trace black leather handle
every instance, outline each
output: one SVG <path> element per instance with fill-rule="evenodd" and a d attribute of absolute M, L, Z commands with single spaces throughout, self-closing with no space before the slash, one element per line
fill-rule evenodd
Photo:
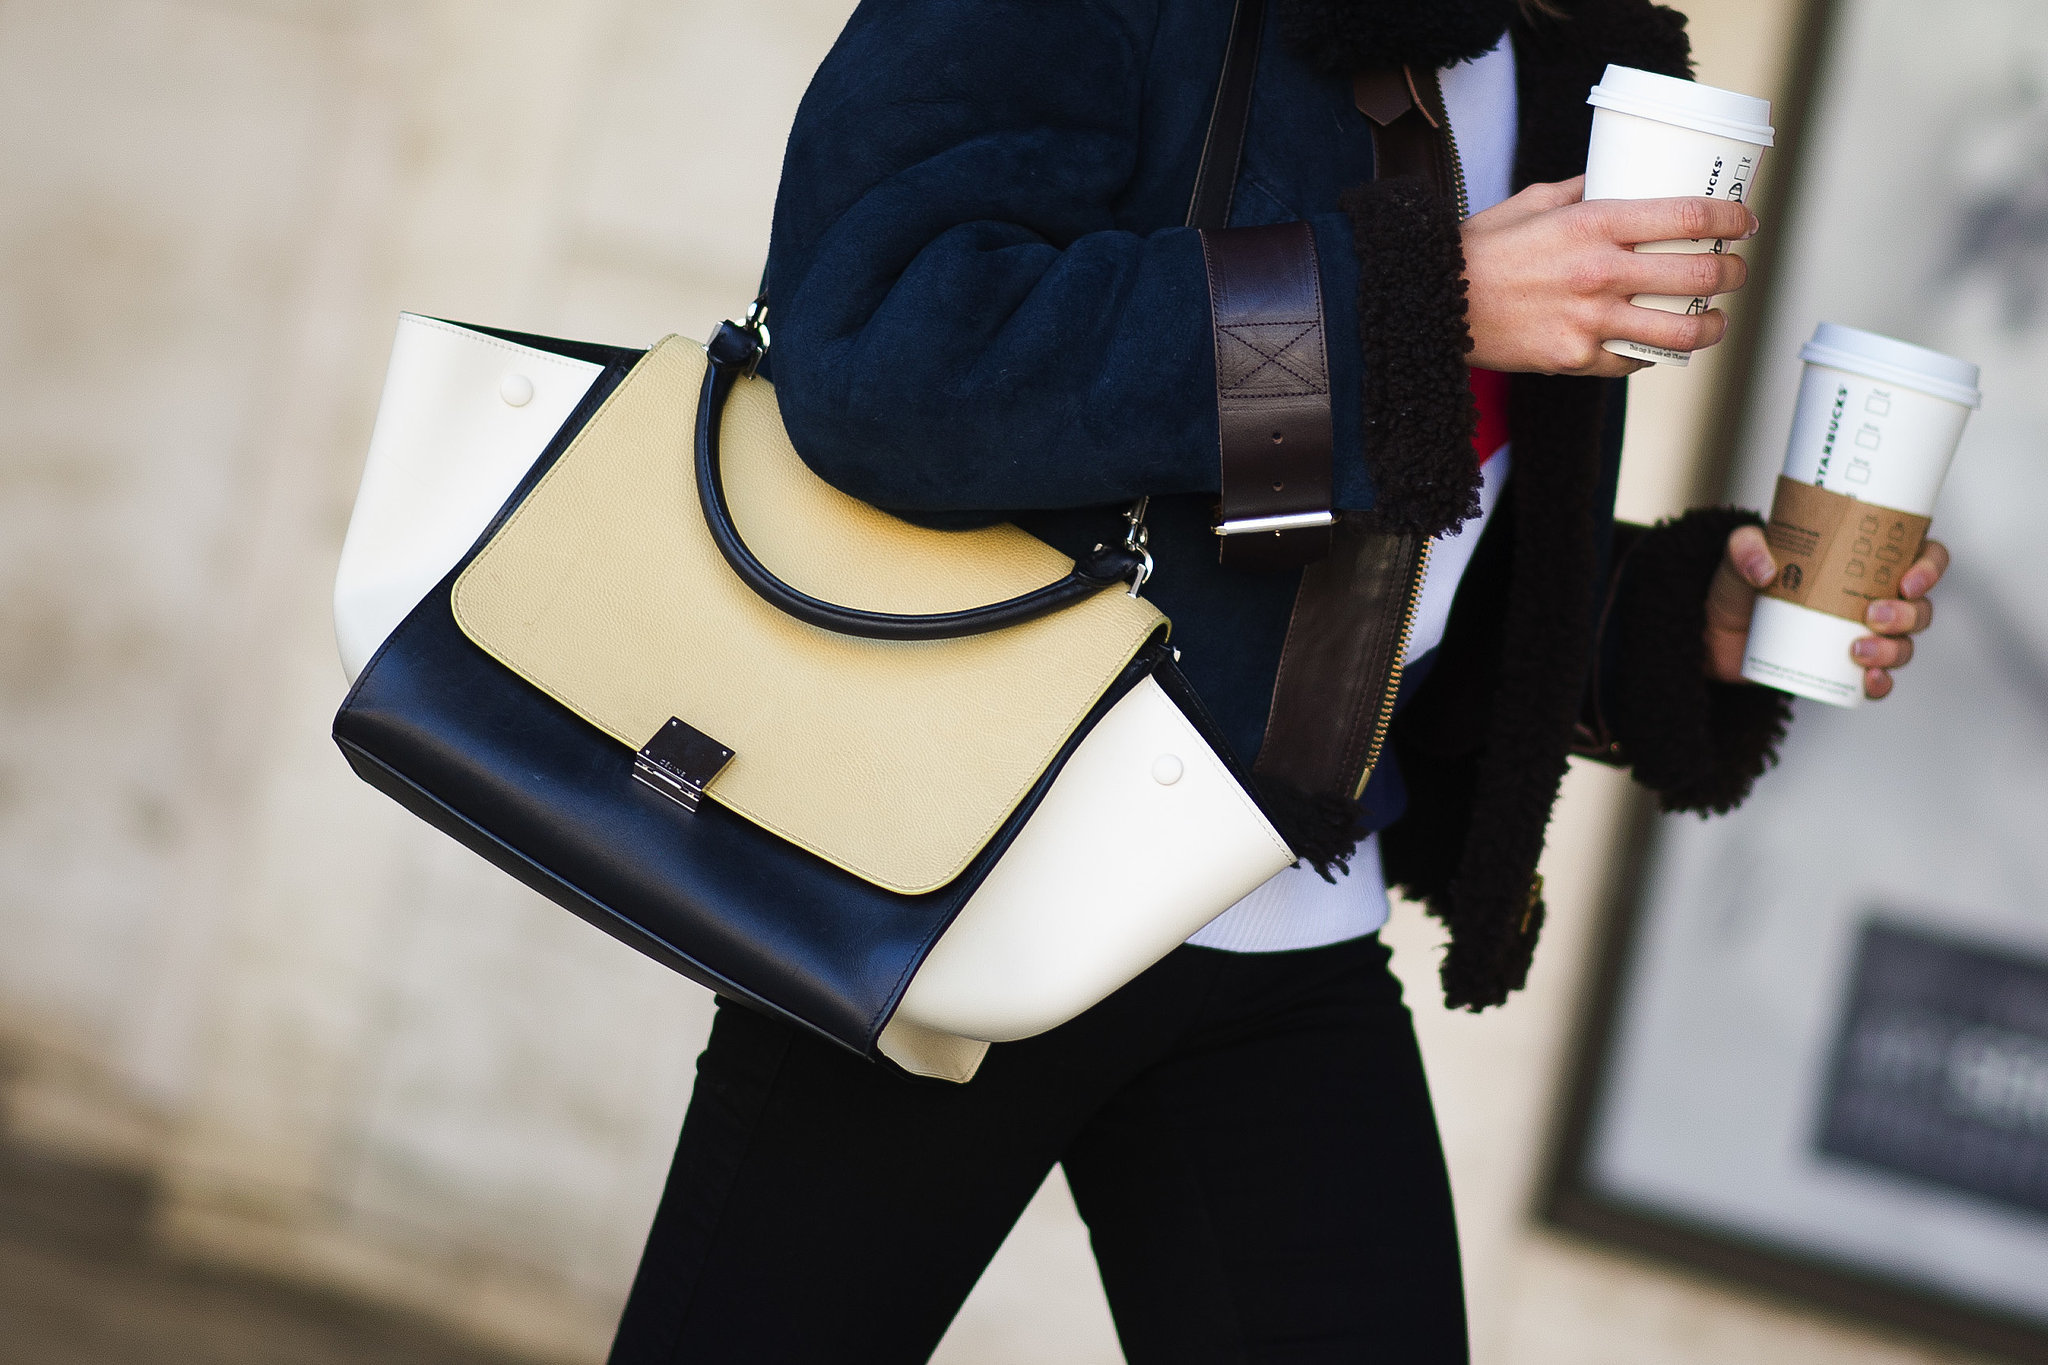
<path fill-rule="evenodd" d="M 1138 572 L 1144 555 L 1118 546 L 1105 547 L 1080 560 L 1066 577 L 1034 591 L 998 603 L 954 612 L 916 615 L 876 612 L 842 606 L 808 595 L 779 579 L 748 549 L 733 522 L 722 484 L 719 443 L 724 405 L 735 383 L 753 369 L 761 350 L 758 337 L 736 323 L 723 322 L 706 348 L 709 359 L 699 401 L 695 439 L 697 483 L 706 524 L 723 558 L 746 585 L 774 607 L 799 620 L 832 632 L 874 639 L 925 640 L 957 638 L 999 630 L 1033 620 L 1129 580 Z"/>
<path fill-rule="evenodd" d="M 954 612 L 921 615 L 874 612 L 837 605 L 808 595 L 781 580 L 752 554 L 732 521 L 720 474 L 719 443 L 724 404 L 737 380 L 755 371 L 765 347 L 759 330 L 729 322 L 722 323 L 706 347 L 709 360 L 700 395 L 695 434 L 696 478 L 705 522 L 724 560 L 749 588 L 785 614 L 820 628 L 865 639 L 930 640 L 967 637 L 1021 624 L 1074 604 L 1106 588 L 1141 579 L 1151 568 L 1144 549 L 1105 544 L 1081 559 L 1064 579 L 1006 601 Z M 1265 0 L 1237 0 L 1189 215 L 1190 226 L 1221 227 L 1227 218 L 1242 155 L 1263 24 Z"/>

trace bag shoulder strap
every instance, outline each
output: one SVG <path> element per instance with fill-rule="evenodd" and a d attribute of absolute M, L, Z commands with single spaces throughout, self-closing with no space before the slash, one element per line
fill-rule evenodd
<path fill-rule="evenodd" d="M 732 519 L 720 476 L 720 431 L 725 403 L 737 381 L 754 373 L 767 349 L 765 290 L 744 323 L 724 322 L 706 345 L 708 363 L 700 394 L 695 431 L 695 463 L 700 505 L 715 544 L 733 572 L 764 600 L 794 618 L 836 633 L 876 639 L 925 640 L 963 637 L 1008 628 L 1067 607 L 1107 587 L 1129 582 L 1134 597 L 1150 573 L 1151 561 L 1142 541 L 1142 504 L 1131 513 L 1132 532 L 1122 544 L 1099 547 L 1080 560 L 1065 578 L 1018 597 L 968 610 L 934 614 L 881 613 L 842 606 L 807 595 L 779 578 L 749 550 Z M 1237 0 L 1189 214 L 1190 226 L 1213 220 L 1219 227 L 1227 219 L 1242 154 L 1265 11 L 1265 0 Z"/>
<path fill-rule="evenodd" d="M 1428 546 L 1419 532 L 1372 529 L 1371 524 L 1348 516 L 1335 529 L 1331 553 L 1305 571 L 1295 600 L 1255 770 L 1262 783 L 1312 795 L 1340 816 L 1360 797 L 1380 758 L 1403 674 L 1406 631 L 1419 597 Z M 1395 66 L 1362 73 L 1353 80 L 1353 103 L 1372 125 L 1375 178 L 1418 177 L 1464 216 L 1465 197 L 1436 71 Z M 1342 862 L 1350 847 L 1347 817 L 1333 820 L 1318 847 L 1301 837 L 1296 848 L 1320 867 Z"/>
<path fill-rule="evenodd" d="M 1263 30 L 1264 0 L 1240 0 L 1188 223 L 1201 230 L 1212 320 L 1220 452 L 1218 533 L 1221 562 L 1238 569 L 1296 569 L 1328 554 L 1333 523 L 1333 440 L 1325 322 L 1313 232 L 1302 222 L 1233 229 L 1226 226 L 1241 160 Z"/>
<path fill-rule="evenodd" d="M 1326 334 L 1319 265 L 1313 232 L 1306 222 L 1202 232 L 1212 318 L 1220 461 L 1219 552 L 1224 565 L 1261 571 L 1299 568 L 1329 553 L 1333 511 L 1334 441 Z"/>
<path fill-rule="evenodd" d="M 1237 0 L 1202 154 L 1185 224 L 1203 230 L 1219 230 L 1227 226 L 1241 163 L 1264 28 L 1265 0 Z"/>
<path fill-rule="evenodd" d="M 1438 71 L 1402 65 L 1375 69 L 1355 75 L 1352 88 L 1354 105 L 1371 122 L 1376 180 L 1400 176 L 1421 179 L 1446 201 L 1458 205 L 1461 218 L 1467 210 L 1461 170 L 1448 155 L 1447 119 Z"/>

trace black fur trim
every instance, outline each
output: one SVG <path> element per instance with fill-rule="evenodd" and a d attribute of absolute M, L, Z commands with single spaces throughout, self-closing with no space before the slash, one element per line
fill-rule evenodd
<path fill-rule="evenodd" d="M 1434 536 L 1457 526 L 1479 511 L 1480 473 L 1471 448 L 1478 417 L 1464 356 L 1471 350 L 1461 236 L 1455 210 L 1416 178 L 1389 178 L 1351 189 L 1339 201 L 1352 222 L 1359 267 L 1358 329 L 1365 348 L 1364 419 L 1365 451 L 1376 486 L 1374 520 L 1388 529 Z"/>
<path fill-rule="evenodd" d="M 1517 10 L 1516 0 L 1282 0 L 1279 10 L 1279 30 L 1288 47 L 1324 74 L 1346 74 L 1403 62 L 1436 69 L 1483 54 L 1495 45 Z"/>
<path fill-rule="evenodd" d="M 1301 863 L 1311 866 L 1326 882 L 1335 883 L 1335 870 L 1349 874 L 1349 860 L 1361 836 L 1356 805 L 1335 795 L 1308 793 L 1289 783 L 1263 777 L 1255 779 L 1261 808 Z"/>
<path fill-rule="evenodd" d="M 1603 380 L 1516 375 L 1509 395 L 1517 484 L 1511 578 L 1498 665 L 1499 684 L 1486 742 L 1478 761 L 1469 830 L 1456 873 L 1430 907 L 1451 929 L 1451 944 L 1440 970 L 1448 1004 L 1474 1010 L 1500 1003 L 1524 983 L 1545 912 L 1534 879 L 1547 825 L 1562 777 L 1591 662 L 1594 622 L 1588 607 L 1599 572 L 1596 529 L 1600 442 L 1609 387 Z"/>
<path fill-rule="evenodd" d="M 1512 29 L 1517 61 L 1519 135 L 1514 182 L 1516 189 L 1535 183 L 1568 180 L 1584 172 L 1593 114 L 1585 99 L 1610 62 L 1689 79 L 1692 73 L 1685 17 L 1677 11 L 1640 0 L 1573 0 L 1562 16 L 1517 20 Z"/>
<path fill-rule="evenodd" d="M 1524 984 L 1545 913 L 1535 872 L 1590 671 L 1595 601 L 1604 599 L 1596 536 L 1612 512 L 1601 500 L 1600 457 L 1604 409 L 1612 387 L 1601 381 L 1516 375 L 1509 405 L 1516 466 L 1508 493 L 1466 573 L 1436 668 L 1392 737 L 1410 790 L 1409 809 L 1381 838 L 1389 876 L 1426 904 L 1451 930 L 1441 974 L 1448 1004 L 1475 1010 L 1499 1003 Z M 1681 76 L 1690 74 L 1683 17 L 1642 0 L 1568 0 L 1562 18 L 1518 18 L 1511 26 L 1519 73 L 1517 185 L 1569 179 L 1583 171 L 1592 115 L 1585 96 L 1610 62 Z"/>
<path fill-rule="evenodd" d="M 1517 375 L 1512 388 L 1510 426 L 1516 460 L 1511 566 L 1497 649 L 1487 661 L 1493 690 L 1484 744 L 1457 761 L 1385 838 L 1390 869 L 1448 925 L 1451 941 L 1440 972 L 1449 1005 L 1477 1010 L 1500 1003 L 1524 983 L 1545 916 L 1536 869 L 1590 668 L 1593 626 L 1588 606 L 1599 589 L 1595 523 L 1610 512 L 1596 503 L 1602 419 L 1607 389 L 1597 381 Z M 1691 73 L 1683 16 L 1640 0 L 1573 0 L 1559 18 L 1518 18 L 1510 27 L 1517 54 L 1519 135 L 1515 184 L 1567 180 L 1583 171 L 1592 115 L 1584 97 L 1610 61 L 1682 77 Z M 1432 829 L 1404 830 L 1425 812 Z"/>
<path fill-rule="evenodd" d="M 1705 600 L 1728 537 L 1738 526 L 1763 524 L 1755 513 L 1737 508 L 1696 509 L 1643 533 L 1626 561 L 1617 587 L 1611 629 L 1618 633 L 1613 678 L 1602 704 L 1610 731 L 1632 755 L 1635 778 L 1658 793 L 1663 809 L 1723 814 L 1740 803 L 1771 764 L 1791 718 L 1790 698 L 1774 690 L 1750 685 L 1715 683 L 1705 676 Z"/>

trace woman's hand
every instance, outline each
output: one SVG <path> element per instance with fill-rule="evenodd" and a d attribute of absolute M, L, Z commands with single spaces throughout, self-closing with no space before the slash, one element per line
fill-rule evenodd
<path fill-rule="evenodd" d="M 1686 352 L 1712 346 L 1726 333 L 1726 315 L 1716 308 L 1695 316 L 1667 313 L 1630 304 L 1636 294 L 1712 297 L 1742 288 L 1747 265 L 1734 254 L 1636 253 L 1636 243 L 1705 238 L 1745 240 L 1757 231 L 1757 219 L 1740 203 L 1702 198 L 1582 201 L 1583 176 L 1567 182 L 1535 185 L 1464 222 L 1469 329 L 1475 344 L 1467 360 L 1474 367 L 1504 371 L 1615 377 L 1631 373 L 1649 362 L 1607 352 L 1600 343 L 1618 338 Z"/>
<path fill-rule="evenodd" d="M 1707 675 L 1719 682 L 1738 682 L 1751 617 L 1758 592 L 1770 585 L 1778 570 L 1761 529 L 1749 525 L 1733 532 L 1708 594 L 1705 635 Z M 1900 579 L 1901 598 L 1873 602 L 1865 616 L 1873 634 L 1856 640 L 1851 656 L 1864 666 L 1865 696 L 1882 700 L 1893 689 L 1892 671 L 1910 662 L 1914 648 L 1911 636 L 1925 630 L 1933 620 L 1933 607 L 1926 597 L 1947 569 L 1951 556 L 1940 541 L 1926 541 L 1920 557 Z"/>

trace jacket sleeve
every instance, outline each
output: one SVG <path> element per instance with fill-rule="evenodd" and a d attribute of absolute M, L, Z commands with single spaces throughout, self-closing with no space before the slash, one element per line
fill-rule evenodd
<path fill-rule="evenodd" d="M 1590 755 L 1630 764 L 1636 779 L 1656 792 L 1663 810 L 1725 813 L 1746 798 L 1758 777 L 1772 765 L 1791 718 L 1790 697 L 1766 687 L 1710 681 L 1705 672 L 1705 600 L 1728 537 L 1738 526 L 1762 524 L 1754 512 L 1733 508 L 1696 509 L 1651 528 L 1617 525 L 1614 581 L 1602 629 L 1587 727 L 1594 732 Z"/>
<path fill-rule="evenodd" d="M 774 375 L 784 418 L 798 451 L 826 480 L 872 503 L 913 514 L 1089 506 L 1160 494 L 1214 492 L 1219 478 L 1212 328 L 1199 234 L 1181 226 L 1140 233 L 1119 226 L 1118 205 L 1138 166 L 1149 35 L 1104 0 L 865 0 L 819 72 L 798 113 L 785 160 L 769 263 Z M 1358 387 L 1357 267 L 1351 216 L 1340 210 L 1310 217 L 1321 259 L 1333 385 Z M 1359 400 L 1339 398 L 1337 503 L 1369 507 L 1373 493 L 1359 451 Z"/>

